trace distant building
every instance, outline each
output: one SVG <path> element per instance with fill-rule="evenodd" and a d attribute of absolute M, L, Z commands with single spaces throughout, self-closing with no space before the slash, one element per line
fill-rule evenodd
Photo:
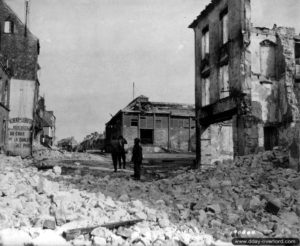
<path fill-rule="evenodd" d="M 63 139 L 59 141 L 58 140 L 57 146 L 62 149 L 68 151 L 75 151 L 78 145 L 78 143 L 75 139 L 74 137 L 71 137 Z"/>
<path fill-rule="evenodd" d="M 43 119 L 43 129 L 42 142 L 46 142 L 48 145 L 52 146 L 55 140 L 55 130 L 56 130 L 55 126 L 56 118 L 53 111 L 45 111 L 45 113 Z"/>
<path fill-rule="evenodd" d="M 40 97 L 37 104 L 37 108 L 35 114 L 35 123 L 34 128 L 35 126 L 34 133 L 34 141 L 36 141 L 44 145 L 48 145 L 51 146 L 53 145 L 55 140 L 56 124 L 56 118 L 53 111 L 47 111 L 46 108 L 45 101 L 44 97 Z"/>
<path fill-rule="evenodd" d="M 9 70 L 11 74 L 10 87 L 10 96 L 9 103 L 10 107 L 8 128 L 9 128 L 8 150 L 9 154 L 25 156 L 31 155 L 32 147 L 32 140 L 34 125 L 34 113 L 39 91 L 39 83 L 37 73 L 39 67 L 38 62 L 38 58 L 40 46 L 38 40 L 27 28 L 21 21 L 11 8 L 6 4 L 4 0 L 0 0 L 0 24 L 1 28 L 0 33 L 0 62 L 2 66 Z"/>
<path fill-rule="evenodd" d="M 211 164 L 214 160 L 224 157 L 229 158 L 256 153 L 263 150 L 270 150 L 277 146 L 282 146 L 288 149 L 290 156 L 290 167 L 300 169 L 299 161 L 300 157 L 300 82 L 300 37 L 296 35 L 294 28 L 279 27 L 275 26 L 271 29 L 263 27 L 254 27 L 251 23 L 251 0 L 213 0 L 190 25 L 195 34 L 195 86 L 196 104 L 197 165 Z"/>
<path fill-rule="evenodd" d="M 82 141 L 78 147 L 78 151 L 95 150 L 105 151 L 105 138 L 103 134 L 99 134 L 98 132 L 95 132 L 91 134 L 86 136 L 83 141 Z"/>
<path fill-rule="evenodd" d="M 128 147 L 133 146 L 135 138 L 140 138 L 143 145 L 153 145 L 162 147 L 168 149 L 183 151 L 195 151 L 195 113 L 193 105 L 172 103 L 156 102 L 151 102 L 146 96 L 138 96 L 123 109 L 118 112 L 106 125 L 106 143 L 109 144 L 112 138 L 122 135 L 128 142 Z"/>

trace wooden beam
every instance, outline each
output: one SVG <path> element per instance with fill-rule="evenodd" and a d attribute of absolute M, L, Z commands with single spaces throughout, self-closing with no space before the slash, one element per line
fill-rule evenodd
<path fill-rule="evenodd" d="M 135 219 L 137 220 L 132 220 L 119 222 L 106 224 L 101 225 L 92 227 L 79 228 L 73 229 L 63 232 L 63 237 L 68 241 L 72 240 L 81 235 L 88 234 L 89 234 L 95 229 L 99 227 L 104 227 L 108 229 L 116 229 L 119 227 L 124 226 L 131 226 L 135 224 L 144 221 L 141 219 Z"/>

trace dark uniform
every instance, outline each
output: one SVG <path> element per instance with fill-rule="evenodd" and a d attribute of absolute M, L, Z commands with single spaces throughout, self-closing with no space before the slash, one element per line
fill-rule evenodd
<path fill-rule="evenodd" d="M 136 138 L 134 142 L 134 146 L 132 152 L 132 161 L 134 164 L 134 177 L 135 179 L 140 180 L 141 172 L 141 167 L 143 158 L 142 147 L 140 145 L 140 139 Z"/>
<path fill-rule="evenodd" d="M 122 136 L 119 136 L 118 140 L 119 146 L 118 160 L 119 164 L 119 168 L 121 169 L 122 163 L 123 160 L 123 169 L 125 169 L 126 163 L 126 155 L 124 145 L 127 144 L 126 138 L 125 140 Z"/>
<path fill-rule="evenodd" d="M 112 159 L 115 173 L 116 172 L 117 172 L 118 155 L 119 151 L 118 140 L 114 137 L 113 136 L 111 143 L 111 151 Z"/>

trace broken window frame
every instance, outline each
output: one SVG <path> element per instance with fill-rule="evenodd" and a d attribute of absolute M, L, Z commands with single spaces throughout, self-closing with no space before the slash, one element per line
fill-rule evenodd
<path fill-rule="evenodd" d="M 220 99 L 222 99 L 230 96 L 229 78 L 229 66 L 230 65 L 226 64 L 222 66 L 220 66 L 219 73 L 219 86 L 220 84 L 219 91 L 219 95 Z"/>
<path fill-rule="evenodd" d="M 131 127 L 138 127 L 138 119 L 131 119 L 130 124 Z"/>
<path fill-rule="evenodd" d="M 209 54 L 209 26 L 207 26 L 202 30 L 201 43 L 201 54 L 202 60 L 206 58 Z"/>
<path fill-rule="evenodd" d="M 222 38 L 222 43 L 223 45 L 227 43 L 228 43 L 229 39 L 229 22 L 228 17 L 229 19 L 228 12 L 228 7 L 226 7 L 220 14 L 221 30 L 222 30 L 221 34 Z"/>

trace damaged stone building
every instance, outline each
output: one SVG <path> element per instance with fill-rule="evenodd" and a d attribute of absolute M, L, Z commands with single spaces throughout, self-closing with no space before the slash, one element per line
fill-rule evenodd
<path fill-rule="evenodd" d="M 158 102 L 153 102 L 144 96 L 138 96 L 123 109 L 118 112 L 106 125 L 106 143 L 108 146 L 113 137 L 117 137 L 121 135 L 128 141 L 128 147 L 133 146 L 135 138 L 140 138 L 143 145 L 158 146 L 163 148 L 186 152 L 191 151 L 195 151 L 195 114 L 194 105 L 170 103 Z"/>
<path fill-rule="evenodd" d="M 253 26 L 251 18 L 251 0 L 213 0 L 192 23 L 189 27 L 194 30 L 195 38 L 195 85 L 196 95 L 195 99 L 196 107 L 196 150 L 198 166 L 212 163 L 215 160 L 256 153 L 262 150 L 269 150 L 276 146 L 282 146 L 287 148 L 289 153 L 290 167 L 299 169 L 299 128 L 300 72 L 300 37 L 296 35 L 294 28 L 283 27 L 263 28 Z"/>
<path fill-rule="evenodd" d="M 39 70 L 38 57 L 40 48 L 39 41 L 29 30 L 12 9 L 6 4 L 4 0 L 0 0 L 0 65 L 10 72 L 10 78 L 9 89 L 10 93 L 9 100 L 10 113 L 9 111 L 8 131 L 9 131 L 7 151 L 13 155 L 20 155 L 23 157 L 31 155 L 32 145 L 32 140 L 34 125 L 34 114 L 39 92 L 39 82 L 37 72 Z"/>

